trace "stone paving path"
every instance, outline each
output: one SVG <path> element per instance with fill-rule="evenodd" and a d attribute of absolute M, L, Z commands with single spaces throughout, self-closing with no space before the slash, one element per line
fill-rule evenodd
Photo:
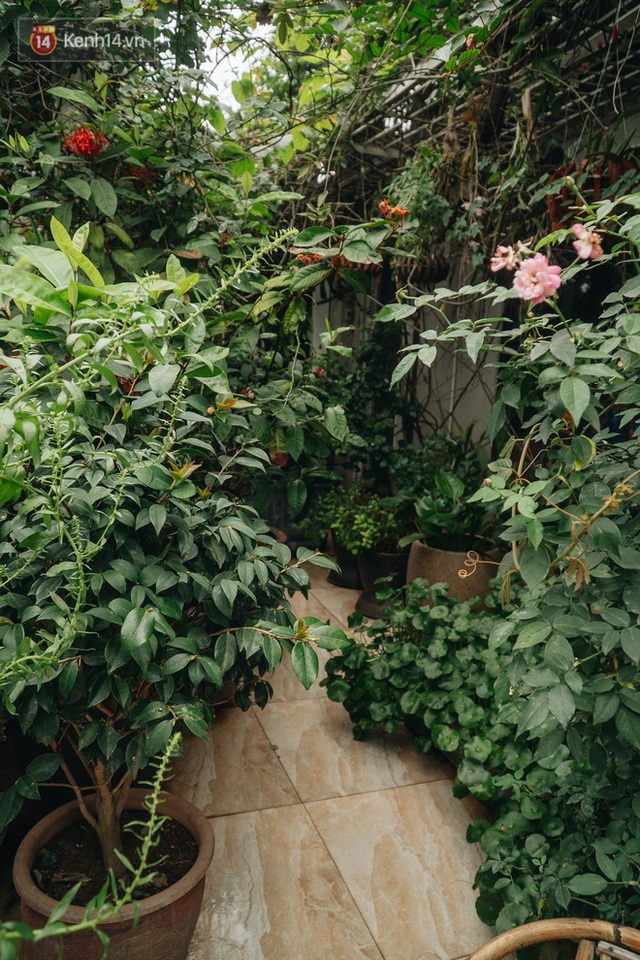
<path fill-rule="evenodd" d="M 217 846 L 205 890 L 205 903 L 188 960 L 454 960 L 466 955 L 492 935 L 475 914 L 472 884 L 481 853 L 465 840 L 466 825 L 480 812 L 470 803 L 452 798 L 452 768 L 432 757 L 417 754 L 407 735 L 385 736 L 361 744 L 353 740 L 351 724 L 343 707 L 328 700 L 321 686 L 305 691 L 287 667 L 279 667 L 274 676 L 275 695 L 264 711 L 221 710 L 207 743 L 189 737 L 170 790 L 196 803 L 212 821 Z M 359 594 L 328 585 L 325 572 L 314 569 L 310 598 L 295 597 L 294 610 L 300 616 L 316 616 L 344 627 Z"/>

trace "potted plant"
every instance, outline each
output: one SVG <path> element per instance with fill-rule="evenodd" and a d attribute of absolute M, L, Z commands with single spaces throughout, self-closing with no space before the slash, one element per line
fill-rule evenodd
<path fill-rule="evenodd" d="M 96 829 L 105 867 L 116 877 L 126 870 L 121 858 L 121 820 L 134 780 L 179 728 L 204 737 L 215 717 L 215 695 L 226 680 L 234 682 L 238 706 L 265 705 L 272 691 L 265 677 L 289 651 L 296 674 L 309 686 L 317 672 L 317 656 L 310 646 L 314 638 L 330 648 L 340 641 L 337 629 L 294 621 L 286 595 L 310 582 L 300 563 L 315 557 L 307 549 L 296 562 L 251 507 L 233 495 L 234 478 L 244 469 L 260 470 L 267 456 L 238 415 L 228 416 L 237 402 L 226 382 L 224 360 L 228 348 L 211 342 L 203 319 L 226 286 L 197 306 L 186 301 L 200 275 L 187 276 L 172 257 L 164 276 L 106 288 L 97 269 L 82 253 L 84 231 L 72 237 L 53 219 L 51 229 L 59 251 L 48 248 L 47 276 L 54 278 L 65 259 L 73 276 L 61 285 L 18 268 L 0 265 L 0 291 L 13 305 L 0 331 L 4 347 L 0 359 L 0 532 L 3 578 L 0 606 L 0 684 L 3 717 L 17 717 L 24 731 L 52 752 L 4 795 L 0 813 L 4 822 L 18 809 L 21 796 L 37 794 L 37 782 L 63 771 L 83 816 Z M 186 954 L 189 934 L 171 944 L 161 934 L 155 954 L 178 960 Z M 135 957 L 129 944 L 121 956 Z"/>
<path fill-rule="evenodd" d="M 491 530 L 492 517 L 483 505 L 468 502 L 465 496 L 465 482 L 453 473 L 439 468 L 434 477 L 435 488 L 415 501 L 415 523 L 417 531 L 404 538 L 402 542 L 411 546 L 407 568 L 407 581 L 419 578 L 425 579 L 432 583 L 443 582 L 449 584 L 449 594 L 460 600 L 467 600 L 475 596 L 484 598 L 488 592 L 490 579 L 495 575 L 495 567 L 489 556 L 493 545 L 487 535 Z"/>
<path fill-rule="evenodd" d="M 319 527 L 330 534 L 333 551 L 339 569 L 329 573 L 329 583 L 349 589 L 363 590 L 356 555 L 350 548 L 353 526 L 360 507 L 365 498 L 365 492 L 361 482 L 357 479 L 349 486 L 337 486 L 323 496 L 319 504 L 317 518 Z"/>
<path fill-rule="evenodd" d="M 376 599 L 376 591 L 379 587 L 379 581 L 384 580 L 387 586 L 395 588 L 404 585 L 407 565 L 407 551 L 400 543 L 403 533 L 408 529 L 405 513 L 406 505 L 401 497 L 384 497 L 364 489 L 361 499 L 354 507 L 348 529 L 344 529 L 341 535 L 343 544 L 350 553 L 356 556 L 363 591 L 356 604 L 356 611 L 373 618 L 383 616 L 383 609 Z"/>

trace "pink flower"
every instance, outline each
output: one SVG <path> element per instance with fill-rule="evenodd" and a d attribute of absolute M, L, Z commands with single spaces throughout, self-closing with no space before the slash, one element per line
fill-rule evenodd
<path fill-rule="evenodd" d="M 603 250 L 601 244 L 601 235 L 596 232 L 589 232 L 583 224 L 574 224 L 571 229 L 577 239 L 572 243 L 579 258 L 584 259 L 599 259 L 603 254 Z"/>
<path fill-rule="evenodd" d="M 490 263 L 490 271 L 497 272 L 503 269 L 514 270 L 518 263 L 516 250 L 510 245 L 508 246 L 498 245 Z"/>
<path fill-rule="evenodd" d="M 539 253 L 533 257 L 522 262 L 514 278 L 514 286 L 521 298 L 529 301 L 533 304 L 539 304 L 554 293 L 561 286 L 560 273 L 560 267 L 556 265 L 550 265 L 546 256 Z"/>

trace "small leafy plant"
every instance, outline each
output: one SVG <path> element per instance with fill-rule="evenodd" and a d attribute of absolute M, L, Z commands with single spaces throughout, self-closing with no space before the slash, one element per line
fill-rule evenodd
<path fill-rule="evenodd" d="M 403 539 L 404 544 L 419 539 L 431 546 L 441 549 L 460 552 L 483 546 L 491 546 L 487 535 L 491 529 L 491 516 L 486 508 L 474 503 L 469 505 L 464 482 L 453 473 L 440 469 L 435 472 L 434 479 L 435 489 L 426 493 L 415 502 L 415 523 L 419 531 Z"/>
<path fill-rule="evenodd" d="M 406 516 L 406 507 L 401 498 L 389 497 L 382 497 L 368 490 L 362 483 L 357 481 L 348 488 L 338 488 L 323 498 L 320 516 L 327 525 L 336 539 L 347 551 L 356 556 L 368 551 L 392 553 L 401 552 L 400 540 L 408 527 Z"/>

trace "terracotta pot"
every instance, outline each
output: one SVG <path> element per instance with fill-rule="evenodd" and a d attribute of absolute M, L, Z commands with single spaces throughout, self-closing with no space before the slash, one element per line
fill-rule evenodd
<path fill-rule="evenodd" d="M 431 547 L 415 540 L 411 546 L 407 568 L 407 582 L 420 578 L 427 580 L 429 584 L 444 583 L 449 584 L 448 595 L 463 602 L 477 596 L 483 601 L 489 591 L 489 581 L 497 575 L 498 569 L 495 563 L 478 562 L 474 570 L 472 564 L 468 563 L 469 557 L 467 552 L 452 552 Z M 459 571 L 466 573 L 464 577 L 459 576 Z"/>
<path fill-rule="evenodd" d="M 357 558 L 338 542 L 332 532 L 332 541 L 335 558 L 341 570 L 340 575 L 334 571 L 329 572 L 328 580 L 332 585 L 355 590 L 362 590 L 362 586 L 357 559 Z"/>
<path fill-rule="evenodd" d="M 356 610 L 368 618 L 378 618 L 384 616 L 384 609 L 378 602 L 376 598 L 376 591 L 388 587 L 399 588 L 405 585 L 408 554 L 405 552 L 392 554 L 367 551 L 358 556 L 358 566 L 363 587 L 363 591 L 356 604 Z M 384 577 L 391 577 L 390 581 L 384 584 L 376 584 L 377 580 Z"/>
<path fill-rule="evenodd" d="M 161 805 L 161 812 L 186 827 L 197 842 L 199 851 L 195 864 L 183 878 L 165 890 L 139 901 L 139 922 L 133 927 L 134 904 L 125 905 L 119 916 L 100 925 L 110 939 L 109 960 L 185 960 L 202 904 L 206 872 L 213 856 L 214 842 L 210 822 L 193 804 L 168 795 Z M 61 807 L 41 820 L 27 835 L 18 849 L 14 862 L 13 875 L 14 886 L 21 900 L 21 920 L 34 928 L 41 928 L 58 903 L 40 891 L 33 881 L 31 871 L 36 854 L 52 837 L 82 818 L 76 801 Z M 104 947 L 95 933 L 88 929 L 61 939 L 64 953 L 60 954 L 61 941 L 53 936 L 36 944 L 24 942 L 22 957 L 26 960 L 56 960 L 60 955 L 66 960 L 100 960 Z M 132 788 L 124 809 L 140 809 L 147 790 Z M 85 907 L 71 905 L 62 918 L 66 923 L 76 923 L 84 919 Z"/>

